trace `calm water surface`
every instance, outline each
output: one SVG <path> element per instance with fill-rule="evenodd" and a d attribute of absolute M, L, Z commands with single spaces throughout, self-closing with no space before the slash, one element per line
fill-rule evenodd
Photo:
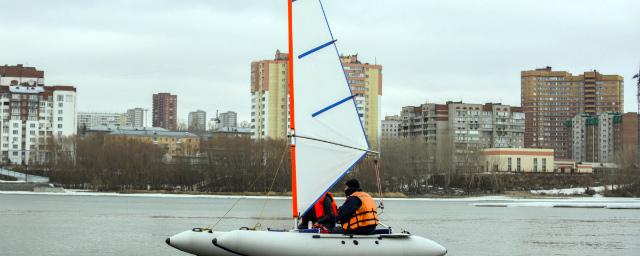
<path fill-rule="evenodd" d="M 0 194 L 0 256 L 64 255 L 186 255 L 166 245 L 163 241 L 169 236 L 194 227 L 210 226 L 232 206 L 236 199 L 204 198 L 142 197 L 32 195 L 18 195 Z M 470 206 L 470 201 L 386 201 L 386 210 L 382 216 L 384 222 L 399 231 L 403 229 L 436 241 L 448 248 L 450 255 L 640 255 L 640 210 L 575 209 L 567 208 L 523 207 L 495 208 Z M 265 201 L 261 199 L 243 199 L 215 229 L 230 230 L 245 226 L 253 226 Z M 266 218 L 260 221 L 263 227 L 291 227 L 289 200 L 269 200 L 264 214 Z"/>

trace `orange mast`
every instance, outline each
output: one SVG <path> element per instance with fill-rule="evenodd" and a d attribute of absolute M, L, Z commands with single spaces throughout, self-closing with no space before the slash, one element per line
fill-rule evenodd
<path fill-rule="evenodd" d="M 293 51 L 293 40 L 292 17 L 292 4 L 294 0 L 288 0 L 288 70 L 289 108 L 290 122 L 291 136 L 295 135 L 295 126 L 294 81 L 294 67 L 293 60 L 294 56 Z M 296 155 L 295 146 L 295 137 L 291 137 L 291 146 L 290 150 L 291 156 L 292 201 L 293 217 L 297 219 L 299 216 L 297 201 Z"/>

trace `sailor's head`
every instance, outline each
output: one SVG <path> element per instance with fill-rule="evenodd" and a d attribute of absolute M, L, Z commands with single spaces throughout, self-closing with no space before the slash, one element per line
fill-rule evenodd
<path fill-rule="evenodd" d="M 361 191 L 363 189 L 361 189 L 359 181 L 356 179 L 349 179 L 345 184 L 345 191 L 344 189 L 345 196 L 348 196 L 357 191 Z"/>

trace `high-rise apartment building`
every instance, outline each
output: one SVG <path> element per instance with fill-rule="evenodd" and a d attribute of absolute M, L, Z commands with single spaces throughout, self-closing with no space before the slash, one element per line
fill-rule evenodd
<path fill-rule="evenodd" d="M 146 110 L 142 108 L 135 108 L 131 109 L 128 109 L 126 113 L 126 125 L 127 127 L 138 128 L 144 127 L 146 126 L 145 121 L 145 114 Z"/>
<path fill-rule="evenodd" d="M 196 111 L 190 112 L 188 116 L 188 127 L 189 131 L 194 131 L 199 132 L 206 131 L 206 124 L 207 120 L 206 116 L 206 112 L 202 110 L 198 110 Z"/>
<path fill-rule="evenodd" d="M 352 92 L 355 96 L 354 98 L 360 117 L 362 123 L 370 145 L 372 149 L 377 149 L 380 131 L 380 113 L 382 89 L 382 65 L 363 63 L 358 59 L 358 54 L 354 55 L 348 55 L 340 57 L 342 63 Z"/>
<path fill-rule="evenodd" d="M 254 138 L 286 138 L 288 131 L 288 55 L 277 51 L 274 59 L 251 62 L 251 81 L 252 107 L 251 126 Z M 377 148 L 380 126 L 380 98 L 382 94 L 382 66 L 359 62 L 357 54 L 339 57 L 344 67 L 347 79 L 352 91 L 359 114 L 370 144 L 372 148 Z"/>
<path fill-rule="evenodd" d="M 393 115 L 395 116 L 386 116 L 381 122 L 381 139 L 394 138 L 399 136 L 400 127 L 401 121 L 401 117 L 397 115 Z"/>
<path fill-rule="evenodd" d="M 219 114 L 219 130 L 229 131 L 234 130 L 238 127 L 237 120 L 237 113 L 232 111 L 228 111 Z"/>
<path fill-rule="evenodd" d="M 76 88 L 72 86 L 44 86 L 44 71 L 40 71 L 33 67 L 26 67 L 22 65 L 10 66 L 0 66 L 0 105 L 2 109 L 0 124 L 0 149 L 2 162 L 21 163 L 26 164 L 45 161 L 48 157 L 47 144 L 49 138 L 74 135 L 77 129 L 76 108 Z"/>
<path fill-rule="evenodd" d="M 521 72 L 521 101 L 526 117 L 525 147 L 536 148 L 549 148 L 554 149 L 555 157 L 562 159 L 571 159 L 571 135 L 568 128 L 564 126 L 564 122 L 571 119 L 579 113 L 584 113 L 588 115 L 597 115 L 608 112 L 623 112 L 623 77 L 616 75 L 603 75 L 596 71 L 591 71 L 575 76 L 565 71 L 555 71 L 550 67 Z"/>
<path fill-rule="evenodd" d="M 152 123 L 153 127 L 161 127 L 173 131 L 177 130 L 177 95 L 173 95 L 169 93 L 158 93 L 153 95 L 153 116 Z"/>
<path fill-rule="evenodd" d="M 277 51 L 273 60 L 267 60 L 255 61 L 251 63 L 251 94 L 252 98 L 251 111 L 251 126 L 253 138 L 260 139 L 264 138 L 279 139 L 286 138 L 289 126 L 288 103 L 288 54 Z"/>
<path fill-rule="evenodd" d="M 81 131 L 86 130 L 90 130 L 99 127 L 109 127 L 114 128 L 121 127 L 126 125 L 126 120 L 125 116 L 121 113 L 111 113 L 89 112 L 78 112 L 78 130 Z"/>
<path fill-rule="evenodd" d="M 525 116 L 521 108 L 497 103 L 477 104 L 470 104 L 459 102 L 448 102 L 444 104 L 425 103 L 419 106 L 408 106 L 402 108 L 399 135 L 403 137 L 421 138 L 431 150 L 427 164 L 432 165 L 439 161 L 438 158 L 452 158 L 452 163 L 459 169 L 470 163 L 465 164 L 467 153 L 476 154 L 482 149 L 491 148 L 524 148 Z"/>
<path fill-rule="evenodd" d="M 605 113 L 595 116 L 584 114 L 577 115 L 572 119 L 565 122 L 566 126 L 572 134 L 572 158 L 577 162 L 616 163 L 629 159 L 634 159 L 637 153 L 638 143 L 638 117 L 637 113 L 628 113 L 624 114 L 614 113 Z"/>

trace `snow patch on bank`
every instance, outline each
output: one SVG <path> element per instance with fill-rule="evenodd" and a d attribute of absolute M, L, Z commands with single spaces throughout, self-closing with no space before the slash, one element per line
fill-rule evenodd
<path fill-rule="evenodd" d="M 513 199 L 502 202 L 485 202 L 471 203 L 470 205 L 477 207 L 535 207 L 558 208 L 583 208 L 606 209 L 640 209 L 640 198 L 607 198 L 599 196 L 592 197 L 572 198 L 560 198 L 538 199 Z"/>
<path fill-rule="evenodd" d="M 11 195 L 43 195 L 66 196 L 97 196 L 120 197 L 137 197 L 160 198 L 205 198 L 228 199 L 236 199 L 240 198 L 245 199 L 264 199 L 268 197 L 264 196 L 252 196 L 230 195 L 207 195 L 185 194 L 174 194 L 152 193 L 127 193 L 105 192 L 95 192 L 83 190 L 72 190 L 68 189 L 61 193 L 38 192 L 22 191 L 0 191 L 0 195 L 4 194 Z M 268 199 L 291 199 L 291 197 L 279 196 L 269 196 Z"/>
<path fill-rule="evenodd" d="M 537 195 L 543 195 L 562 196 L 583 195 L 587 192 L 587 188 L 585 187 L 578 187 L 574 188 L 555 189 L 545 190 L 531 190 L 530 193 Z M 597 187 L 589 187 L 589 190 L 593 191 L 596 193 L 601 193 L 605 191 L 605 187 L 603 186 L 599 186 Z M 610 184 L 607 188 L 611 191 L 612 187 Z"/>
<path fill-rule="evenodd" d="M 635 209 L 640 206 L 640 198 L 582 197 L 573 198 L 567 197 L 548 198 L 538 199 L 528 199 L 514 198 L 506 196 L 484 196 L 480 197 L 450 198 L 385 198 L 384 201 L 424 201 L 447 202 L 466 202 L 473 206 L 482 207 L 557 207 L 555 205 L 571 207 L 588 206 L 601 208 L 622 209 Z M 84 190 L 74 190 L 68 189 L 61 193 L 43 192 L 13 191 L 0 191 L 0 195 L 39 195 L 62 196 L 96 196 L 119 197 L 161 198 L 200 198 L 223 199 L 267 199 L 266 196 L 219 195 L 170 194 L 156 193 L 134 193 L 96 192 Z M 291 200 L 290 196 L 269 196 L 268 199 L 283 200 Z M 344 200 L 344 198 L 337 197 L 338 200 Z"/>

